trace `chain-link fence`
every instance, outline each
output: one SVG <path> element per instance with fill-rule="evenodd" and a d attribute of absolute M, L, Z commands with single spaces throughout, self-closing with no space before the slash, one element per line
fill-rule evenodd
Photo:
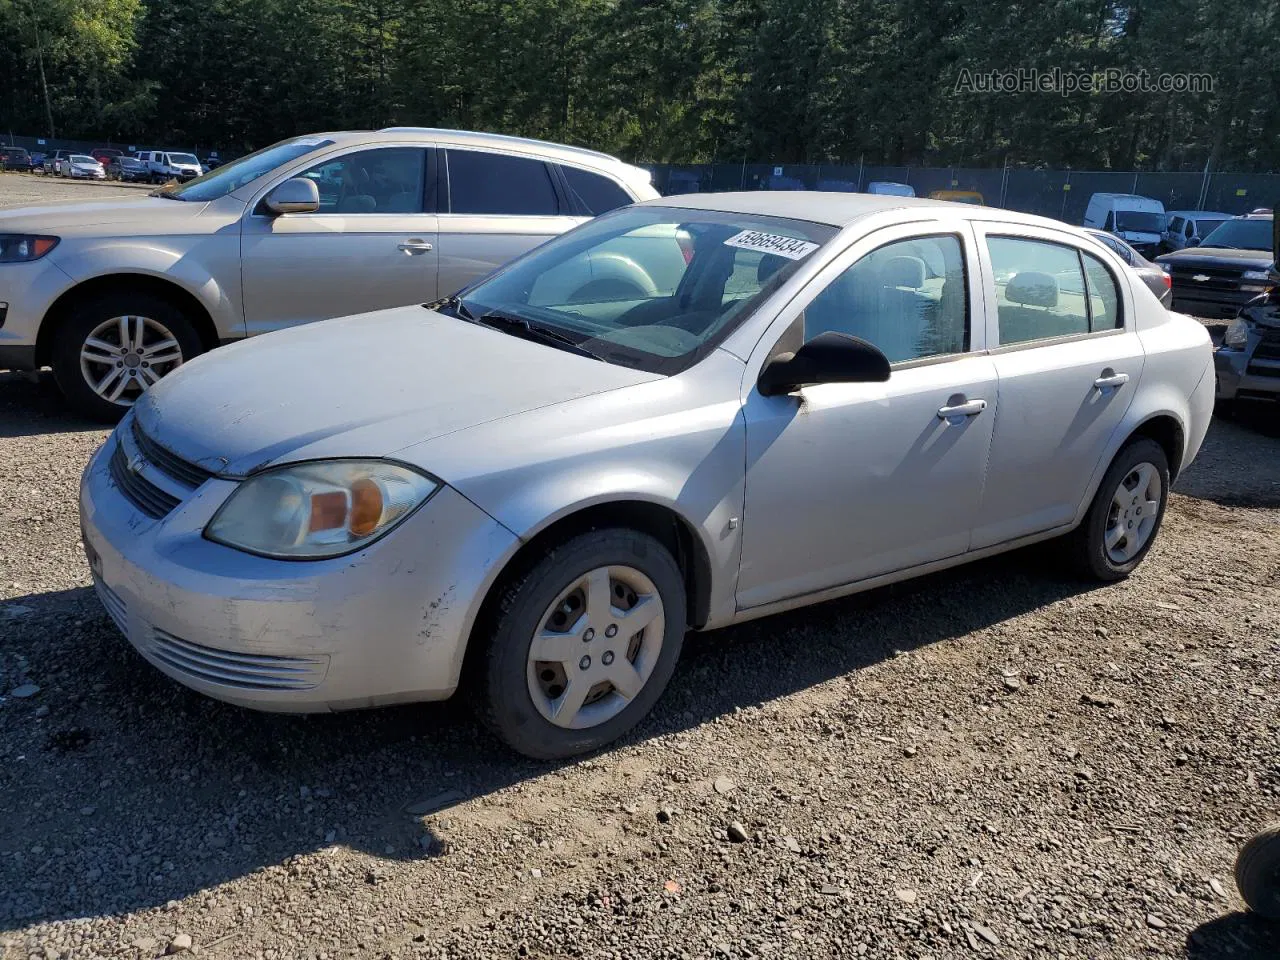
<path fill-rule="evenodd" d="M 986 204 L 1055 218 L 1074 224 L 1081 224 L 1090 195 L 1101 192 L 1136 194 L 1160 200 L 1167 210 L 1209 210 L 1241 215 L 1259 207 L 1273 207 L 1280 198 L 1280 174 L 1087 171 L 960 168 L 895 167 L 858 164 L 787 165 L 721 164 L 653 164 L 655 187 L 665 195 L 733 190 L 816 190 L 864 192 L 876 181 L 910 185 L 918 197 L 945 190 L 979 192 Z"/>
<path fill-rule="evenodd" d="M 218 153 L 217 147 L 210 149 L 198 146 L 194 148 L 164 144 L 154 144 L 142 141 L 128 142 L 119 141 L 81 140 L 62 138 L 42 138 L 4 134 L 0 134 L 0 149 L 6 146 L 22 147 L 33 153 L 51 154 L 56 150 L 61 149 L 87 153 L 95 148 L 113 148 L 129 153 L 135 153 L 142 150 L 159 150 L 194 153 L 202 157 Z"/>

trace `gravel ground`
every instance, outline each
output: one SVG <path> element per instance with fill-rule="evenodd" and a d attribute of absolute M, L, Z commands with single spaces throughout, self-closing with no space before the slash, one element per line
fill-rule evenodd
<path fill-rule="evenodd" d="M 8 172 L 0 174 L 0 207 L 47 203 L 51 201 L 71 201 L 97 199 L 114 199 L 135 195 L 140 196 L 153 187 L 143 184 L 129 184 L 114 182 L 75 180 L 44 175 Z"/>
<path fill-rule="evenodd" d="M 1198 461 L 1178 482 L 1157 547 L 1130 581 L 1099 589 L 1063 577 L 1051 545 L 691 640 L 669 694 L 635 735 L 594 759 L 553 766 L 516 759 L 486 736 L 461 703 L 316 717 L 258 715 L 202 698 L 163 678 L 130 650 L 93 597 L 78 541 L 75 499 L 79 471 L 106 433 L 67 416 L 50 381 L 0 373 L 0 866 L 0 958 L 151 957 L 182 949 L 216 958 L 799 957 L 1279 957 L 1280 931 L 1244 914 L 1230 874 L 1238 843 L 1280 811 L 1280 439 L 1241 423 L 1216 421 Z"/>

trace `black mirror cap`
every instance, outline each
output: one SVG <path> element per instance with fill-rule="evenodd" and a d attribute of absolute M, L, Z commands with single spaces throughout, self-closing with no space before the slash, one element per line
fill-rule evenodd
<path fill-rule="evenodd" d="M 890 361 L 879 348 L 867 341 L 852 335 L 829 331 L 810 339 L 794 353 L 774 356 L 762 370 L 756 387 L 763 396 L 785 395 L 802 386 L 826 383 L 883 382 L 890 378 Z"/>

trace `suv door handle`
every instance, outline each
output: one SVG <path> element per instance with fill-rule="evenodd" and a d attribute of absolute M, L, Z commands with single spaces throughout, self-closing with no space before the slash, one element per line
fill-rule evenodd
<path fill-rule="evenodd" d="M 1100 390 L 1118 388 L 1129 382 L 1129 375 L 1125 373 L 1116 373 L 1108 371 L 1104 371 L 1102 376 L 1094 380 L 1094 387 Z"/>
<path fill-rule="evenodd" d="M 985 399 L 977 399 L 953 405 L 941 407 L 937 413 L 939 419 L 950 421 L 960 418 L 976 416 L 984 411 L 988 405 Z"/>
<path fill-rule="evenodd" d="M 406 255 L 414 255 L 425 252 L 431 251 L 433 247 L 431 243 L 417 238 L 414 238 L 398 244 L 398 249 L 406 253 Z"/>

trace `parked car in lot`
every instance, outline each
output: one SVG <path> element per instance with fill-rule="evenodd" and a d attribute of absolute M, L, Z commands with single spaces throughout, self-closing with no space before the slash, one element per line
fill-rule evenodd
<path fill-rule="evenodd" d="M 116 148 L 104 148 L 91 149 L 88 153 L 106 169 L 113 160 L 124 155 L 124 151 Z"/>
<path fill-rule="evenodd" d="M 145 182 L 151 180 L 151 171 L 144 162 L 134 157 L 120 156 L 112 159 L 106 170 L 107 179 L 128 182 Z"/>
<path fill-rule="evenodd" d="M 976 191 L 947 189 L 934 191 L 929 194 L 929 198 L 933 199 L 981 205 L 985 205 L 985 200 L 982 194 Z"/>
<path fill-rule="evenodd" d="M 60 161 L 60 175 L 74 179 L 105 179 L 106 175 L 102 164 L 91 156 L 83 154 L 72 154 Z"/>
<path fill-rule="evenodd" d="M 1233 319 L 1241 308 L 1265 291 L 1271 280 L 1273 215 L 1250 214 L 1226 221 L 1209 235 L 1198 247 L 1188 248 L 1158 257 L 1156 263 L 1171 274 L 1174 310 L 1209 319 Z"/>
<path fill-rule="evenodd" d="M 12 146 L 10 147 L 0 147 L 0 168 L 7 170 L 29 172 L 35 167 L 30 153 L 21 147 Z"/>
<path fill-rule="evenodd" d="M 0 368 L 53 367 L 58 385 L 77 409 L 90 416 L 116 419 L 146 387 L 185 361 L 223 342 L 366 309 L 424 302 L 458 289 L 522 252 L 604 210 L 656 196 L 645 171 L 592 151 L 508 137 L 451 131 L 395 129 L 378 132 L 334 133 L 288 140 L 225 165 L 198 180 L 167 186 L 147 197 L 0 212 L 0 233 L 15 237 L 13 251 L 0 261 L 0 301 L 8 304 L 8 318 L 0 328 Z"/>
<path fill-rule="evenodd" d="M 1215 353 L 1218 405 L 1221 412 L 1229 412 L 1238 401 L 1271 403 L 1280 411 L 1280 225 L 1271 216 L 1272 261 L 1263 284 L 1264 289 L 1245 306 L 1226 328 L 1222 343 Z"/>
<path fill-rule="evenodd" d="M 887 181 L 872 181 L 867 184 L 866 193 L 874 195 L 882 195 L 906 197 L 916 197 L 914 188 L 907 184 Z"/>
<path fill-rule="evenodd" d="M 44 173 L 43 166 L 46 156 L 46 152 L 33 152 L 30 154 L 33 166 L 32 171 Z"/>
<path fill-rule="evenodd" d="M 1083 223 L 1085 227 L 1103 230 L 1116 236 L 1125 241 L 1144 257 L 1150 257 L 1158 254 L 1162 235 L 1165 228 L 1165 214 L 1162 202 L 1146 197 L 1128 194 L 1108 193 L 1095 193 L 1090 197 Z"/>
<path fill-rule="evenodd" d="M 46 155 L 43 161 L 43 167 L 44 173 L 52 175 L 62 175 L 62 169 L 64 162 L 76 151 L 60 149 L 58 149 Z"/>
<path fill-rule="evenodd" d="M 162 183 L 172 180 L 184 182 L 203 175 L 204 171 L 194 154 L 163 151 L 145 151 L 137 154 L 138 159 L 147 165 L 151 182 Z"/>
<path fill-rule="evenodd" d="M 446 299 L 282 332 L 202 357 L 146 392 L 86 467 L 79 500 L 86 550 L 100 597 L 130 642 L 163 673 L 211 696 L 266 710 L 320 711 L 450 697 L 465 675 L 491 726 L 517 751 L 547 759 L 593 750 L 626 732 L 651 710 L 674 671 L 686 630 L 720 627 L 947 567 L 1056 536 L 1086 575 L 1112 581 L 1132 573 L 1156 539 L 1171 482 L 1197 453 L 1211 417 L 1214 380 L 1205 326 L 1164 309 L 1109 248 L 1057 222 L 1000 210 L 852 193 L 754 192 L 667 197 L 604 214 Z M 623 255 L 652 279 L 641 291 L 596 290 L 595 264 Z"/>
<path fill-rule="evenodd" d="M 1167 309 L 1172 306 L 1172 280 L 1170 275 L 1157 264 L 1145 258 L 1124 241 L 1110 233 L 1085 227 L 1085 232 L 1096 238 L 1117 253 Z"/>
<path fill-rule="evenodd" d="M 1198 246 L 1205 237 L 1225 221 L 1232 218 L 1231 214 L 1207 211 L 1172 210 L 1166 212 L 1166 228 L 1161 237 L 1160 253 L 1170 252 L 1187 247 Z"/>

